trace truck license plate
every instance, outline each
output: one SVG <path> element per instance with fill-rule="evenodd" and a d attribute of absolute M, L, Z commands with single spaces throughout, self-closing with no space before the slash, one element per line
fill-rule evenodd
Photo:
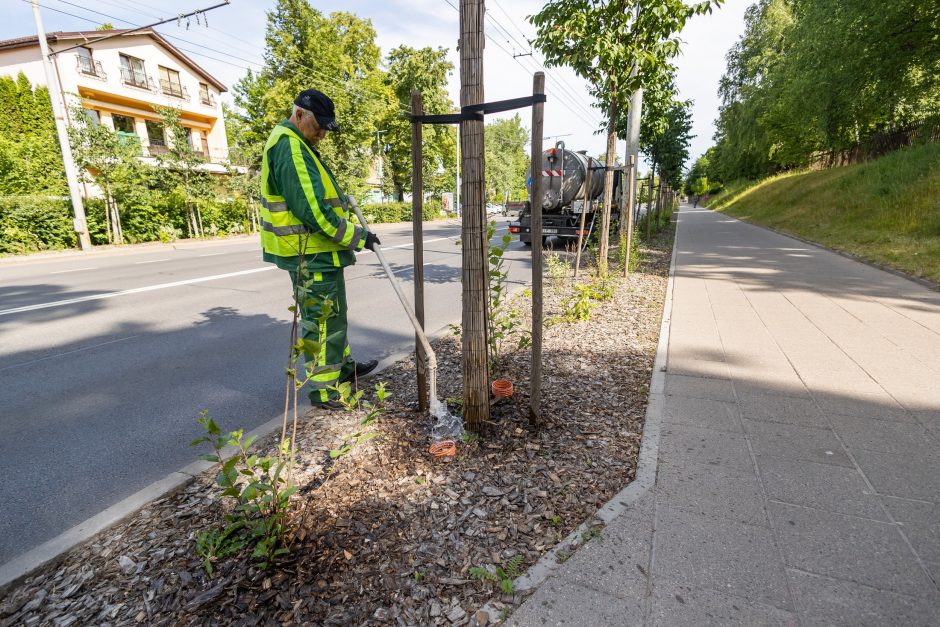
<path fill-rule="evenodd" d="M 542 231 L 543 234 L 557 234 L 558 230 L 554 228 L 543 228 Z"/>

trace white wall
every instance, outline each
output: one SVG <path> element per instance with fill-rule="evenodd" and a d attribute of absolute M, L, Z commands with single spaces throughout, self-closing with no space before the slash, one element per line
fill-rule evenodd
<path fill-rule="evenodd" d="M 77 49 L 54 56 L 60 83 L 70 102 L 77 102 L 79 92 L 85 97 L 90 108 L 102 109 L 102 122 L 113 128 L 109 109 L 135 116 L 137 132 L 143 143 L 147 143 L 145 120 L 157 118 L 149 105 L 168 106 L 181 109 L 182 125 L 206 132 L 211 160 L 219 161 L 227 159 L 228 155 L 220 92 L 187 64 L 147 34 L 118 37 L 89 45 L 94 61 L 99 62 L 106 78 L 102 79 L 78 72 Z M 15 77 L 22 71 L 34 85 L 45 85 L 46 81 L 38 44 L 32 46 L 0 52 L 0 74 Z M 154 91 L 125 84 L 121 78 L 121 53 L 143 60 L 145 73 L 158 89 Z M 188 93 L 188 100 L 160 93 L 160 81 L 159 66 L 178 71 L 181 85 Z M 214 105 L 205 105 L 200 100 L 199 83 L 207 84 Z M 82 41 L 77 39 L 52 44 L 52 50 L 62 50 Z"/>

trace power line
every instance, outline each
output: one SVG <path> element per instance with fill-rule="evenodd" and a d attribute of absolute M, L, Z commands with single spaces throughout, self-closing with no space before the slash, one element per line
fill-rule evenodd
<path fill-rule="evenodd" d="M 559 82 L 559 87 L 570 97 L 577 102 L 581 102 L 578 97 L 581 93 L 569 83 L 563 76 L 555 75 L 556 82 Z M 487 17 L 493 25 L 500 29 L 505 35 L 509 37 L 518 45 L 524 48 L 526 47 L 508 31 L 508 29 L 492 15 L 490 11 L 487 11 Z M 528 44 L 528 40 L 516 23 L 501 6 L 497 5 L 510 22 L 522 36 L 524 41 Z M 548 74 L 548 69 L 543 62 L 536 57 L 533 52 L 532 57 L 537 66 Z M 595 114 L 591 113 L 592 117 Z M 531 51 L 531 44 L 529 47 Z"/>
<path fill-rule="evenodd" d="M 528 68 L 524 65 L 500 44 L 500 42 L 484 31 L 484 35 L 498 48 L 511 58 L 524 69 L 527 73 L 531 71 L 531 68 Z M 584 113 L 577 111 L 563 98 L 556 92 L 555 94 L 558 98 L 558 102 L 564 106 L 576 116 L 583 116 Z M 459 13 L 459 8 L 452 3 L 451 0 L 443 0 L 452 8 Z M 595 123 L 599 123 L 600 119 L 595 117 Z M 590 117 L 594 117 L 592 114 Z"/>
<path fill-rule="evenodd" d="M 388 102 L 371 92 L 366 92 L 360 89 L 350 86 L 340 79 L 329 75 L 313 68 L 309 68 L 293 62 L 288 63 L 306 72 L 311 72 L 322 77 L 334 83 L 348 92 L 370 101 L 379 102 Z M 197 43 L 184 38 L 166 33 L 160 33 L 166 37 L 208 50 L 212 52 L 262 68 L 263 64 Z M 82 7 L 67 0 L 55 0 L 61 3 L 79 8 L 112 20 L 135 26 L 133 22 L 105 13 Z M 181 46 L 177 46 L 180 50 L 248 71 L 250 68 L 200 52 L 185 48 Z M 84 16 L 77 15 L 46 5 L 40 5 L 49 10 L 70 16 L 87 22 L 96 23 L 96 21 Z M 399 112 L 410 117 L 410 110 L 402 108 L 399 103 Z M 31 0 L 21 0 L 27 3 Z"/>

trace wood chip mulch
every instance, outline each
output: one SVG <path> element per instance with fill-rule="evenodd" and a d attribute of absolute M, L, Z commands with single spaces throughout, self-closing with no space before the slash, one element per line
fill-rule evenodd
<path fill-rule="evenodd" d="M 479 625 L 487 622 L 479 607 L 502 595 L 498 583 L 471 576 L 471 567 L 505 568 L 520 555 L 520 573 L 594 513 L 634 477 L 668 274 L 672 240 L 668 232 L 642 251 L 641 267 L 619 285 L 612 300 L 598 303 L 587 322 L 557 322 L 546 327 L 543 348 L 543 426 L 528 425 L 529 349 L 509 351 L 501 365 L 502 374 L 514 382 L 515 396 L 492 406 L 492 421 L 482 435 L 459 442 L 455 458 L 434 458 L 428 454 L 430 420 L 417 414 L 413 359 L 405 359 L 368 382 L 385 381 L 393 396 L 376 426 L 382 434 L 332 465 L 328 452 L 359 427 L 357 412 L 310 413 L 299 426 L 296 505 L 290 554 L 263 571 L 245 553 L 217 563 L 213 578 L 206 575 L 193 547 L 197 531 L 220 524 L 226 510 L 209 472 L 175 494 L 161 499 L 0 595 L 0 625 L 199 625 L 203 624 L 434 625 Z M 460 397 L 460 339 L 449 337 L 436 342 L 442 397 Z M 545 317 L 560 316 L 563 297 L 571 292 L 571 280 L 546 281 Z M 528 311 L 530 300 L 517 292 L 517 305 Z M 217 415 L 223 430 L 237 427 Z M 273 435 L 260 448 L 274 446 Z"/>

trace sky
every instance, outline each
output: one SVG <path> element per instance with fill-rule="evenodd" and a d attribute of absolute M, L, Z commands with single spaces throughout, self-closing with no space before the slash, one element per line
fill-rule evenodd
<path fill-rule="evenodd" d="M 266 11 L 274 5 L 274 0 L 232 0 L 230 5 L 208 12 L 205 25 L 192 20 L 162 26 L 158 29 L 185 53 L 230 88 L 250 69 L 258 69 L 262 62 Z M 751 0 L 729 0 L 711 15 L 693 18 L 682 33 L 682 54 L 675 60 L 680 98 L 693 100 L 693 138 L 690 151 L 693 160 L 712 144 L 713 123 L 718 111 L 717 85 L 725 66 L 724 56 L 743 31 L 743 13 Z M 455 46 L 458 35 L 458 0 L 347 0 L 343 2 L 309 1 L 319 12 L 347 11 L 372 20 L 383 53 L 399 45 L 443 47 L 450 49 L 450 59 L 455 67 L 447 85 L 453 101 L 459 103 L 459 57 Z M 531 95 L 533 72 L 545 69 L 537 52 L 530 51 L 526 40 L 534 37 L 534 29 L 525 19 L 539 10 L 545 0 L 487 0 L 486 43 L 484 55 L 484 91 L 487 102 Z M 129 28 L 220 3 L 216 0 L 39 0 L 45 31 L 93 29 L 95 25 L 109 21 L 119 28 Z M 593 107 L 585 82 L 565 67 L 547 69 L 544 132 L 546 145 L 562 139 L 568 148 L 600 155 L 606 149 L 604 136 L 595 132 L 603 125 L 599 110 Z M 28 0 L 5 0 L 8 18 L 0 22 L 0 40 L 36 33 Z M 344 88 L 340 82 L 325 81 L 316 87 L 325 92 Z M 531 112 L 519 110 L 526 126 L 530 126 Z M 624 153 L 624 144 L 619 142 L 618 153 Z M 514 56 L 532 52 L 533 56 Z M 222 97 L 230 102 L 231 94 Z"/>

